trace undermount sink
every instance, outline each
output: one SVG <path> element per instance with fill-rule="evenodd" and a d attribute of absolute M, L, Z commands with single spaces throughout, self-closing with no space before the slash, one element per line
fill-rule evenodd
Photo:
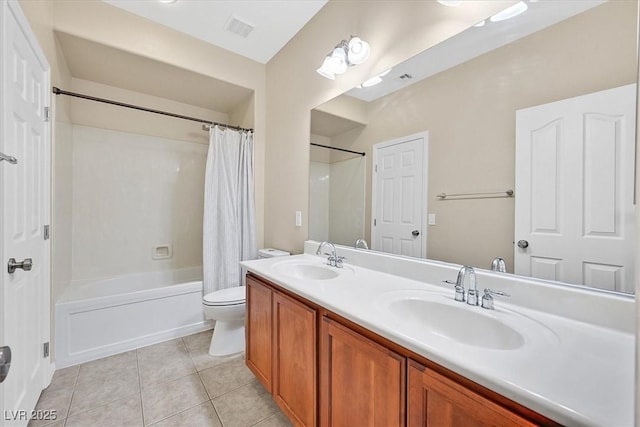
<path fill-rule="evenodd" d="M 546 326 L 526 315 L 504 308 L 489 310 L 455 301 L 452 295 L 436 291 L 414 290 L 388 292 L 378 295 L 375 304 L 388 323 L 396 325 L 407 336 L 418 341 L 431 342 L 435 347 L 450 344 L 471 346 L 477 349 L 494 350 L 516 350 L 526 346 L 549 346 L 557 343 L 557 335 Z"/>
<path fill-rule="evenodd" d="M 326 280 L 336 278 L 339 274 L 337 268 L 324 265 L 318 263 L 300 262 L 294 262 L 289 261 L 276 264 L 273 268 L 277 273 L 289 276 L 296 279 L 317 280 Z"/>

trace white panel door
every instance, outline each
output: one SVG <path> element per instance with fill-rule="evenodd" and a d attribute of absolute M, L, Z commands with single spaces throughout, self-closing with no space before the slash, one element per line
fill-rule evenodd
<path fill-rule="evenodd" d="M 634 292 L 634 215 L 633 196 L 635 146 L 635 120 L 636 88 L 635 84 L 516 111 L 516 164 L 515 273 L 604 289 L 627 292 Z"/>
<path fill-rule="evenodd" d="M 372 249 L 385 252 L 415 257 L 426 257 L 426 225 L 424 212 L 426 212 L 426 163 L 425 158 L 427 143 L 427 133 L 375 145 L 374 150 L 372 229 Z"/>
<path fill-rule="evenodd" d="M 12 363 L 8 376 L 0 386 L 2 409 L 1 423 L 10 426 L 27 425 L 29 415 L 50 377 L 49 358 L 43 356 L 43 344 L 49 340 L 50 317 L 50 265 L 49 240 L 44 239 L 44 226 L 49 223 L 50 207 L 50 133 L 44 110 L 50 100 L 49 67 L 17 3 L 3 1 L 2 6 L 2 132 L 0 136 L 0 152 L 16 157 L 19 163 L 0 162 L 1 189 L 0 198 L 0 221 L 2 237 L 1 270 L 1 312 L 0 345 L 12 347 Z M 30 271 L 19 269 L 10 274 L 6 265 L 11 257 L 20 262 L 29 258 L 34 263 Z"/>

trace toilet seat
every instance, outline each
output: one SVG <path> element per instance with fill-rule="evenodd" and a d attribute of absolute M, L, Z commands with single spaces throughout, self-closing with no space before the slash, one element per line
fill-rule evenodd
<path fill-rule="evenodd" d="M 228 306 L 241 305 L 246 303 L 246 291 L 244 286 L 237 286 L 230 288 L 216 291 L 206 294 L 203 298 L 203 304 L 207 306 Z"/>

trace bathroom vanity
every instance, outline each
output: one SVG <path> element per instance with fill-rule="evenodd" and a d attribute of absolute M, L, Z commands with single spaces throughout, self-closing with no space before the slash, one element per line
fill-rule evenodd
<path fill-rule="evenodd" d="M 326 266 L 324 258 L 307 254 L 276 260 L 244 261 L 247 270 L 247 364 L 295 425 L 369 425 L 392 426 L 458 425 L 632 425 L 633 413 L 633 333 L 615 326 L 634 314 L 624 298 L 584 290 L 555 289 L 529 282 L 509 284 L 516 276 L 485 272 L 478 275 L 479 287 L 502 289 L 514 295 L 511 302 L 496 298 L 494 311 L 454 301 L 454 290 L 440 282 L 455 277 L 459 266 L 415 260 L 340 248 L 350 261 L 341 269 Z M 576 299 L 589 303 L 615 315 L 587 320 L 571 312 Z M 535 300 L 544 294 L 565 306 L 568 317 L 560 316 L 549 302 L 550 311 L 541 311 Z"/>

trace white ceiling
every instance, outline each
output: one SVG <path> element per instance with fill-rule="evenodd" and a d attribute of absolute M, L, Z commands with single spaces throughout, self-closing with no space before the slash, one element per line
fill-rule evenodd
<path fill-rule="evenodd" d="M 328 0 L 178 0 L 174 3 L 162 3 L 156 0 L 102 0 L 105 2 L 212 44 L 265 64 L 326 4 Z M 225 25 L 232 16 L 255 27 L 246 38 L 225 30 Z"/>

